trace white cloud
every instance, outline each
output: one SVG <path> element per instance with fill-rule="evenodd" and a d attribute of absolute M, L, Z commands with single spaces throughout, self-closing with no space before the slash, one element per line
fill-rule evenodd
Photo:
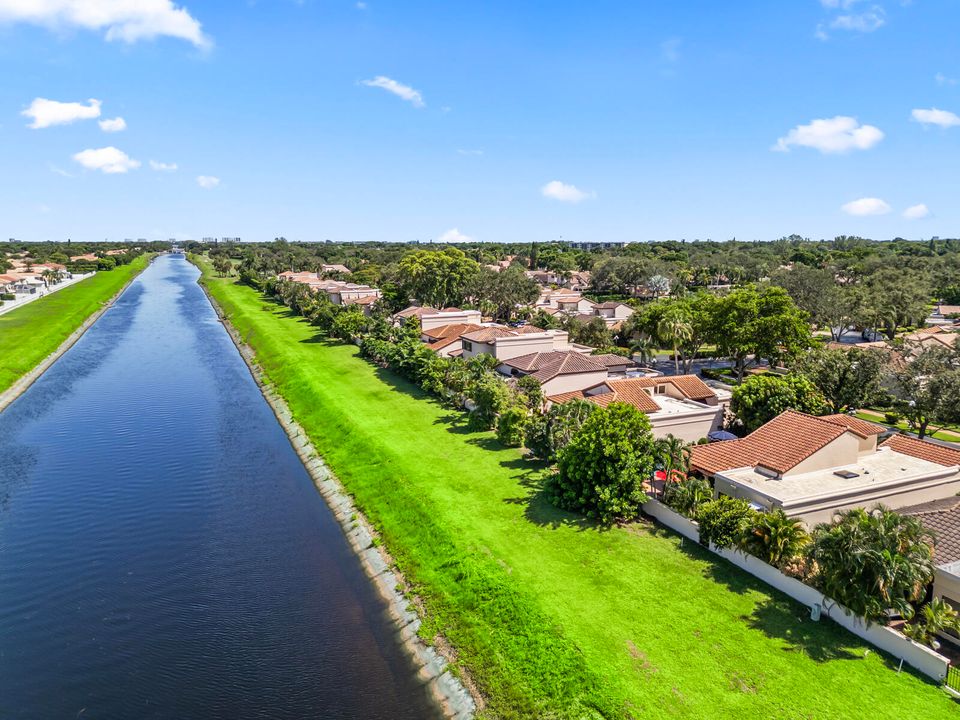
<path fill-rule="evenodd" d="M 110 133 L 124 131 L 127 127 L 124 118 L 120 117 L 109 119 L 105 119 L 98 122 L 99 126 L 102 131 Z"/>
<path fill-rule="evenodd" d="M 92 170 L 99 170 L 107 174 L 116 174 L 125 173 L 132 169 L 140 167 L 141 163 L 131 158 L 124 152 L 114 147 L 110 146 L 105 148 L 95 149 L 87 149 L 74 155 L 73 159 L 86 168 Z"/>
<path fill-rule="evenodd" d="M 355 5 L 358 10 L 366 10 L 368 6 L 369 5 L 365 2 L 360 1 L 362 2 L 356 2 L 356 5 Z"/>
<path fill-rule="evenodd" d="M 183 39 L 201 48 L 208 48 L 211 43 L 201 30 L 201 25 L 185 8 L 177 6 L 170 0 L 0 0 L 0 22 L 22 22 L 42 26 L 56 30 L 76 27 L 88 30 L 105 30 L 105 38 L 109 41 L 117 40 L 128 43 L 165 36 Z"/>
<path fill-rule="evenodd" d="M 150 167 L 155 171 L 162 172 L 172 172 L 178 170 L 178 165 L 175 163 L 169 163 L 159 162 L 154 160 L 150 160 L 149 163 Z"/>
<path fill-rule="evenodd" d="M 873 6 L 870 10 L 860 13 L 841 15 L 834 18 L 830 23 L 830 27 L 833 29 L 845 30 L 857 32 L 868 33 L 875 31 L 885 24 L 885 12 L 881 6 Z"/>
<path fill-rule="evenodd" d="M 960 116 L 952 112 L 941 110 L 934 108 L 928 109 L 916 109 L 912 110 L 912 118 L 917 121 L 925 125 L 936 125 L 942 128 L 948 128 L 960 125 Z"/>
<path fill-rule="evenodd" d="M 385 76 L 378 76 L 371 80 L 364 80 L 360 83 L 369 87 L 374 87 L 383 89 L 411 103 L 416 107 L 421 108 L 425 106 L 421 93 L 409 86 Z"/>
<path fill-rule="evenodd" d="M 22 111 L 21 115 L 33 119 L 29 127 L 37 129 L 73 123 L 79 120 L 92 119 L 99 117 L 101 113 L 101 101 L 96 99 L 89 99 L 86 104 L 78 102 L 62 102 L 41 98 L 35 98 L 27 109 Z"/>
<path fill-rule="evenodd" d="M 460 232 L 458 228 L 451 228 L 445 232 L 438 238 L 438 242 L 443 243 L 459 243 L 472 242 L 473 238 Z"/>
<path fill-rule="evenodd" d="M 74 175 L 63 169 L 57 166 L 50 164 L 49 168 L 52 172 L 62 177 L 73 178 Z"/>
<path fill-rule="evenodd" d="M 197 183 L 201 188 L 208 189 L 212 189 L 217 187 L 220 183 L 220 178 L 213 176 L 201 175 L 196 178 Z"/>
<path fill-rule="evenodd" d="M 954 78 L 949 77 L 939 72 L 935 74 L 934 78 L 937 84 L 941 86 L 947 85 L 952 86 L 957 84 L 958 80 Z"/>
<path fill-rule="evenodd" d="M 788 132 L 786 136 L 780 138 L 772 149 L 778 151 L 789 151 L 791 146 L 811 147 L 823 153 L 844 153 L 855 149 L 862 150 L 871 148 L 883 139 L 884 133 L 876 127 L 869 125 L 861 125 L 855 118 L 846 116 L 837 116 L 833 118 L 817 119 L 806 125 L 799 125 Z"/>
<path fill-rule="evenodd" d="M 856 4 L 860 0 L 820 0 L 821 5 L 826 8 L 835 9 L 847 9 Z"/>
<path fill-rule="evenodd" d="M 840 208 L 849 215 L 856 216 L 863 216 L 882 215 L 887 214 L 891 211 L 891 207 L 884 201 L 878 198 L 871 198 L 867 197 L 858 199 L 845 204 Z"/>
<path fill-rule="evenodd" d="M 925 218 L 929 216 L 930 212 L 928 208 L 925 204 L 922 203 L 908 207 L 901 215 L 906 219 L 912 220 Z"/>
<path fill-rule="evenodd" d="M 585 199 L 595 197 L 595 193 L 583 191 L 571 184 L 567 184 L 557 180 L 548 183 L 541 188 L 541 193 L 545 197 L 568 203 L 579 203 Z"/>

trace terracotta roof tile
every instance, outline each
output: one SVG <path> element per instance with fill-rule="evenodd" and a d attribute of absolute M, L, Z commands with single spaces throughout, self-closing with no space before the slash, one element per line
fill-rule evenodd
<path fill-rule="evenodd" d="M 433 350 L 440 350 L 456 342 L 460 341 L 461 335 L 481 328 L 479 325 L 468 323 L 455 323 L 452 324 L 440 326 L 423 331 L 423 335 L 431 339 L 427 343 L 429 348 Z"/>
<path fill-rule="evenodd" d="M 821 419 L 837 424 L 845 426 L 861 436 L 867 437 L 884 433 L 887 428 L 881 425 L 843 414 L 835 414 L 826 416 Z"/>
<path fill-rule="evenodd" d="M 464 339 L 474 342 L 489 343 L 497 338 L 518 336 L 518 333 L 509 328 L 497 326 L 490 326 L 486 327 L 482 327 L 477 330 L 463 334 Z"/>
<path fill-rule="evenodd" d="M 960 450 L 902 435 L 893 435 L 881 444 L 882 447 L 889 447 L 895 451 L 941 465 L 948 466 L 960 465 Z"/>
<path fill-rule="evenodd" d="M 412 306 L 395 313 L 395 317 L 403 318 L 414 317 L 420 317 L 426 314 L 435 314 L 439 312 L 437 309 L 427 306 Z"/>
<path fill-rule="evenodd" d="M 788 410 L 762 426 L 744 438 L 696 446 L 692 450 L 691 466 L 707 475 L 735 468 L 763 466 L 779 473 L 785 473 L 849 430 L 843 425 L 830 422 L 820 418 Z"/>
<path fill-rule="evenodd" d="M 920 520 L 924 527 L 933 532 L 934 536 L 934 562 L 938 565 L 954 562 L 960 560 L 960 497 L 950 497 L 918 505 L 898 509 L 897 513 L 915 517 Z"/>
<path fill-rule="evenodd" d="M 621 402 L 632 405 L 647 414 L 658 412 L 661 408 L 646 390 L 649 386 L 635 381 L 644 379 L 642 378 L 630 378 L 622 380 L 606 380 L 605 382 L 584 390 L 564 393 L 548 397 L 553 402 L 559 404 L 575 399 L 584 399 L 604 407 L 613 402 Z M 596 390 L 602 385 L 609 388 L 609 392 L 586 395 L 588 391 Z"/>
<path fill-rule="evenodd" d="M 590 357 L 573 351 L 557 351 L 545 353 L 533 353 L 506 360 L 502 363 L 534 377 L 542 383 L 560 375 L 565 375 L 606 371 L 606 366 L 594 360 Z"/>
<path fill-rule="evenodd" d="M 601 353 L 603 354 L 590 355 L 591 359 L 604 365 L 609 368 L 611 367 L 630 366 L 634 364 L 633 361 L 626 357 L 610 353 Z"/>
<path fill-rule="evenodd" d="M 708 386 L 697 375 L 681 375 L 677 376 L 642 377 L 631 378 L 630 382 L 636 383 L 639 387 L 654 387 L 666 383 L 672 384 L 684 397 L 693 400 L 703 400 L 716 396 L 713 390 Z"/>

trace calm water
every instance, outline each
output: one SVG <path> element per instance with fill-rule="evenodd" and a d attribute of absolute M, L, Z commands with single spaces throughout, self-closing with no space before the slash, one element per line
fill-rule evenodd
<path fill-rule="evenodd" d="M 0 415 L 0 719 L 157 718 L 430 718 L 438 717 L 399 646 L 379 600 L 195 280 L 199 272 L 181 257 L 160 257 L 74 347 L 24 395 Z"/>

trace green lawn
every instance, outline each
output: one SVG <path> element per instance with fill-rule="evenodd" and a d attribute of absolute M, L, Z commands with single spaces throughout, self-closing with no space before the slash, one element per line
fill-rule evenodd
<path fill-rule="evenodd" d="M 881 424 L 896 429 L 908 431 L 912 431 L 909 425 L 906 421 L 902 420 L 895 425 L 891 425 L 886 421 L 884 413 L 881 411 L 863 409 L 855 412 L 855 417 L 872 422 Z M 956 426 L 948 425 L 941 426 L 933 423 L 928 429 L 928 432 L 935 431 L 928 435 L 936 439 L 951 442 L 960 442 L 960 432 L 955 431 Z"/>
<path fill-rule="evenodd" d="M 148 256 L 142 256 L 130 263 L 106 272 L 99 272 L 90 277 L 0 316 L 0 392 L 4 391 L 61 345 L 83 322 L 121 289 L 130 279 L 148 264 Z"/>
<path fill-rule="evenodd" d="M 490 433 L 470 432 L 460 414 L 438 405 L 409 383 L 358 358 L 356 347 L 326 342 L 310 325 L 249 288 L 207 273 L 205 283 L 242 336 L 254 347 L 258 360 L 320 452 L 373 523 L 429 613 L 425 635 L 444 634 L 487 697 L 490 717 L 623 718 L 946 718 L 958 709 L 942 690 L 907 672 L 898 675 L 884 658 L 829 621 L 810 622 L 809 611 L 673 533 L 649 524 L 604 531 L 551 507 L 541 494 L 542 473 L 513 450 L 500 448 Z"/>

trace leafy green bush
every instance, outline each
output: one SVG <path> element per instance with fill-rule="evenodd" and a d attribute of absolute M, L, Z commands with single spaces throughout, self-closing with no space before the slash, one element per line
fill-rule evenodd
<path fill-rule="evenodd" d="M 566 403 L 554 404 L 547 413 L 534 415 L 527 427 L 525 444 L 536 456 L 546 460 L 555 460 L 559 452 L 566 446 L 587 420 L 599 407 L 593 403 L 583 400 L 573 400 Z"/>
<path fill-rule="evenodd" d="M 691 476 L 679 482 L 673 483 L 667 483 L 664 493 L 664 502 L 679 513 L 695 520 L 699 507 L 713 499 L 713 491 L 708 481 L 702 478 Z"/>
<path fill-rule="evenodd" d="M 564 509 L 576 511 L 605 524 L 620 520 L 629 520 L 638 516 L 640 505 L 648 499 L 642 486 L 653 474 L 656 457 L 655 445 L 648 419 L 636 407 L 622 403 L 613 403 L 606 408 L 599 409 L 591 415 L 566 447 L 560 451 L 558 472 L 551 478 L 548 486 L 554 504 Z"/>
<path fill-rule="evenodd" d="M 900 413 L 893 411 L 889 411 L 884 413 L 884 418 L 886 423 L 892 425 L 897 425 L 901 421 L 902 417 Z"/>
<path fill-rule="evenodd" d="M 756 513 L 747 524 L 741 544 L 741 549 L 775 567 L 779 567 L 788 561 L 798 556 L 810 540 L 801 520 L 788 517 L 781 507 L 771 511 Z"/>
<path fill-rule="evenodd" d="M 902 516 L 882 506 L 869 511 L 859 508 L 839 512 L 832 523 L 816 525 L 808 556 L 819 566 L 813 581 L 825 594 L 868 620 L 881 620 L 891 608 L 909 619 L 914 613 L 913 603 L 922 598 L 933 575 L 932 536 L 915 517 Z"/>
<path fill-rule="evenodd" d="M 497 421 L 496 434 L 499 441 L 504 445 L 510 447 L 518 447 L 523 444 L 526 426 L 529 421 L 529 411 L 521 405 L 512 405 L 501 413 Z"/>
<path fill-rule="evenodd" d="M 731 410 L 743 424 L 746 431 L 751 432 L 788 409 L 815 415 L 824 414 L 828 409 L 825 399 L 810 380 L 801 375 L 786 375 L 764 374 L 750 377 L 732 392 Z"/>
<path fill-rule="evenodd" d="M 731 547 L 740 542 L 747 524 L 752 521 L 752 517 L 756 514 L 747 501 L 742 499 L 721 495 L 720 497 L 700 505 L 696 515 L 699 526 L 700 541 L 704 546 L 712 543 L 718 548 L 722 549 Z"/>

